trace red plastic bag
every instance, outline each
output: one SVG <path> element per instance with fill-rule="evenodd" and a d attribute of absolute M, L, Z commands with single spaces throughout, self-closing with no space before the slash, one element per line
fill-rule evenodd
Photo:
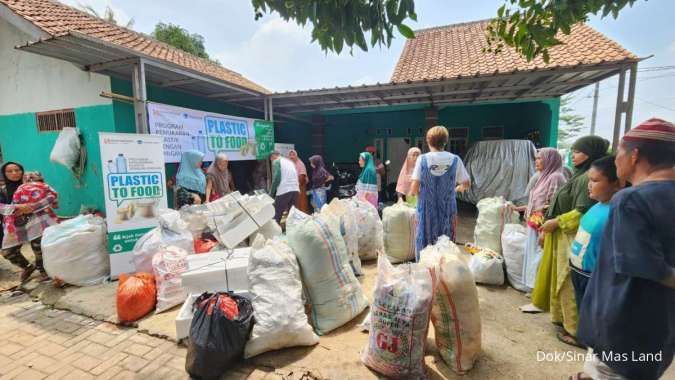
<path fill-rule="evenodd" d="M 195 239 L 194 242 L 194 249 L 196 254 L 204 253 L 209 252 L 218 244 L 218 243 L 219 242 L 208 239 Z"/>
<path fill-rule="evenodd" d="M 126 274 L 120 274 L 116 297 L 116 302 L 118 318 L 120 322 L 132 322 L 140 319 L 149 313 L 155 308 L 156 300 L 156 286 L 153 274 L 141 272 L 132 275 Z"/>

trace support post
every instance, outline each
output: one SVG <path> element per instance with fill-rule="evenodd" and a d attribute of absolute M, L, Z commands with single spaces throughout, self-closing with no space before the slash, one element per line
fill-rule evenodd
<path fill-rule="evenodd" d="M 594 91 L 593 104 L 592 119 L 591 124 L 590 135 L 595 135 L 596 130 L 597 112 L 599 96 L 599 82 L 596 82 Z"/>
<path fill-rule="evenodd" d="M 619 74 L 619 80 L 617 94 L 617 99 L 615 113 L 614 131 L 612 143 L 612 149 L 615 150 L 619 147 L 618 146 L 621 128 L 621 116 L 624 111 L 624 101 L 623 101 L 625 90 L 625 83 L 626 69 L 622 68 Z"/>
<path fill-rule="evenodd" d="M 269 97 L 268 99 L 269 103 L 268 107 L 269 117 L 269 121 L 274 121 L 274 117 L 273 102 L 273 98 Z"/>
<path fill-rule="evenodd" d="M 625 119 L 624 135 L 631 129 L 632 125 L 633 108 L 634 104 L 635 93 L 637 74 L 637 63 L 633 63 L 630 68 L 630 77 L 628 91 L 628 98 L 625 105 L 626 105 L 625 112 L 626 112 Z"/>
<path fill-rule="evenodd" d="M 133 65 L 132 82 L 134 103 L 134 107 L 136 127 L 136 132 L 140 134 L 145 134 L 149 133 L 148 124 L 146 104 L 147 100 L 147 92 L 145 76 L 145 67 L 143 59 L 141 59 Z"/>
<path fill-rule="evenodd" d="M 266 96 L 263 100 L 264 100 L 264 118 L 266 121 L 269 120 L 268 100 Z"/>

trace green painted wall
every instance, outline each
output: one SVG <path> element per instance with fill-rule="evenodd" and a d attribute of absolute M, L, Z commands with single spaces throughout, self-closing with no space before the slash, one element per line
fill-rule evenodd
<path fill-rule="evenodd" d="M 422 131 L 425 126 L 425 114 L 423 106 L 410 106 L 406 107 L 384 107 L 373 109 L 351 111 L 347 110 L 323 113 L 326 120 L 325 131 L 325 162 L 353 162 L 366 145 L 372 145 L 374 139 L 381 137 L 418 137 L 423 135 Z M 469 144 L 482 140 L 482 128 L 486 126 L 503 126 L 506 139 L 525 139 L 531 130 L 539 130 L 541 146 L 556 146 L 559 105 L 559 98 L 542 101 L 520 101 L 509 103 L 487 103 L 472 105 L 445 106 L 438 111 L 438 124 L 451 128 L 456 127 L 469 127 Z M 302 158 L 316 153 L 311 150 L 311 126 L 300 123 L 290 123 L 277 129 L 277 141 L 295 143 Z M 378 130 L 391 129 L 391 135 L 378 135 Z"/>
<path fill-rule="evenodd" d="M 97 106 L 75 108 L 76 123 L 82 134 L 82 140 L 87 152 L 87 164 L 85 174 L 79 183 L 64 166 L 49 161 L 49 156 L 54 143 L 58 135 L 58 132 L 38 132 L 35 113 L 26 113 L 0 116 L 0 146 L 5 161 L 18 161 L 28 170 L 36 170 L 42 172 L 47 182 L 59 192 L 59 208 L 56 213 L 61 216 L 73 216 L 79 213 L 81 205 L 92 205 L 100 210 L 104 209 L 102 182 L 100 170 L 100 156 L 98 138 L 98 132 L 114 132 L 113 105 L 101 105 Z"/>
<path fill-rule="evenodd" d="M 458 127 L 469 127 L 469 143 L 482 140 L 482 128 L 488 126 L 504 126 L 504 139 L 526 139 L 529 131 L 537 129 L 540 133 L 540 142 L 542 146 L 555 146 L 555 142 L 551 145 L 551 126 L 555 125 L 557 129 L 557 117 L 548 100 L 544 102 L 531 102 L 448 106 L 439 110 L 439 123 L 449 128 Z M 554 105 L 556 101 L 550 101 Z M 557 131 L 554 132 L 557 138 Z"/>

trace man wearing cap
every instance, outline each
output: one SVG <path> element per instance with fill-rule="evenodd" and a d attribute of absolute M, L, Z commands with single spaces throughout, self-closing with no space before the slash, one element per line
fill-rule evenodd
<path fill-rule="evenodd" d="M 270 193 L 275 199 L 274 205 L 275 209 L 275 219 L 278 224 L 281 220 L 283 213 L 288 212 L 292 207 L 296 206 L 299 194 L 299 182 L 296 167 L 294 163 L 288 159 L 281 156 L 280 152 L 274 150 L 270 155 L 270 159 L 272 163 L 272 185 Z"/>
<path fill-rule="evenodd" d="M 583 374 L 577 377 L 583 378 L 587 375 L 594 379 L 656 379 L 662 376 L 672 361 L 675 346 L 675 128 L 672 123 L 659 119 L 650 119 L 630 131 L 623 137 L 616 156 L 617 176 L 633 185 L 617 193 L 612 200 L 608 222 L 600 245 L 597 268 L 590 279 L 580 311 L 578 340 L 590 348 Z"/>

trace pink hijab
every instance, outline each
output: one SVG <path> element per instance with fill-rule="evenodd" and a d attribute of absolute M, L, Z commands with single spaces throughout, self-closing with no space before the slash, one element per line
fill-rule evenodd
<path fill-rule="evenodd" d="M 416 159 L 413 159 L 412 155 L 416 152 L 421 156 L 421 150 L 415 147 L 409 149 L 406 158 L 399 175 L 396 188 L 396 192 L 406 195 L 409 193 L 411 184 L 411 177 L 416 163 Z"/>
<path fill-rule="evenodd" d="M 562 168 L 562 158 L 556 149 L 552 148 L 543 148 L 538 151 L 543 163 L 543 169 L 538 180 L 530 191 L 526 214 L 528 217 L 535 211 L 542 210 L 552 199 L 557 190 L 567 181 Z"/>
<path fill-rule="evenodd" d="M 300 160 L 296 150 L 290 150 L 288 154 L 288 158 L 295 164 L 298 177 L 299 177 L 303 175 L 307 176 L 307 172 L 305 164 Z"/>

